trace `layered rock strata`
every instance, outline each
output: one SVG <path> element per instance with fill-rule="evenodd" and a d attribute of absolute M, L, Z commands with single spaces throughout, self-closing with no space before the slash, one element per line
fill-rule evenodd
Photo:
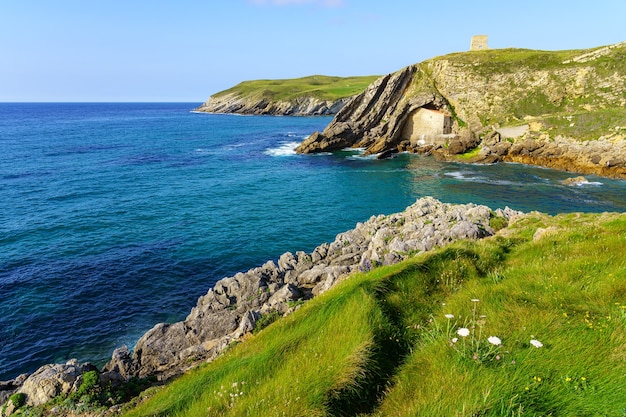
<path fill-rule="evenodd" d="M 323 100 L 313 97 L 301 97 L 288 101 L 275 101 L 264 98 L 258 99 L 243 97 L 236 93 L 231 93 L 218 96 L 213 96 L 194 111 L 212 113 L 227 113 L 251 115 L 275 115 L 308 116 L 336 115 L 350 98 L 343 98 L 335 100 Z"/>
<path fill-rule="evenodd" d="M 355 271 L 366 271 L 379 265 L 395 263 L 420 252 L 425 252 L 460 239 L 479 239 L 496 233 L 489 223 L 495 216 L 511 220 L 523 214 L 508 208 L 494 211 L 487 207 L 473 204 L 461 205 L 446 204 L 429 197 L 418 200 L 401 213 L 373 216 L 364 223 L 358 223 L 354 229 L 337 235 L 333 242 L 320 245 L 311 252 L 283 253 L 276 262 L 270 260 L 261 266 L 220 280 L 197 303 L 185 320 L 171 324 L 159 323 L 139 339 L 132 353 L 125 346 L 115 350 L 110 361 L 101 371 L 100 378 L 103 383 L 122 383 L 133 377 L 155 376 L 162 380 L 178 375 L 199 363 L 213 359 L 230 344 L 254 330 L 258 319 L 264 315 L 277 313 L 283 315 L 291 313 L 300 303 L 326 291 Z M 75 391 L 80 384 L 82 374 L 96 368 L 89 364 L 79 364 L 73 360 L 63 365 L 46 365 L 31 375 L 23 375 L 11 381 L 0 383 L 0 403 L 6 401 L 12 393 L 19 392 L 26 394 L 28 405 L 39 405 L 57 396 Z"/>
<path fill-rule="evenodd" d="M 300 153 L 328 152 L 350 147 L 366 148 L 365 154 L 377 154 L 381 157 L 404 151 L 427 154 L 448 160 L 488 163 L 510 161 L 626 179 L 626 127 L 610 113 L 623 114 L 626 106 L 626 69 L 623 58 L 626 54 L 626 42 L 580 54 L 566 61 L 558 61 L 560 55 L 541 51 L 523 51 L 529 60 L 507 61 L 496 55 L 490 61 L 484 53 L 515 57 L 515 52 L 507 51 L 449 55 L 409 66 L 379 79 L 345 105 L 326 128 L 309 136 L 296 150 Z M 584 141 L 562 134 L 554 134 L 551 123 L 572 128 L 576 125 L 572 115 L 589 115 L 580 119 L 580 133 L 592 128 L 599 133 L 591 140 Z M 429 111 L 433 119 L 441 118 L 438 132 L 432 132 L 433 125 L 412 127 L 418 111 Z M 471 150 L 476 152 L 464 159 L 457 157 Z"/>

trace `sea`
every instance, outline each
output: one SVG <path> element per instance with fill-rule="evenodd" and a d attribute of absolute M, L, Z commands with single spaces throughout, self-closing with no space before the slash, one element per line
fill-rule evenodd
<path fill-rule="evenodd" d="M 398 212 L 425 195 L 451 203 L 473 203 L 545 213 L 626 211 L 626 181 L 588 176 L 589 184 L 565 187 L 560 181 L 575 174 L 516 164 L 476 165 L 440 162 L 431 157 L 403 154 L 387 160 L 365 157 L 359 149 L 316 155 L 297 155 L 293 149 L 312 132 L 321 130 L 332 120 L 328 117 L 286 117 L 219 115 L 193 112 L 200 103 L 0 103 L 0 380 L 7 380 L 49 363 L 62 363 L 72 358 L 102 366 L 116 347 L 126 345 L 132 348 L 140 336 L 157 323 L 183 320 L 197 301 L 217 280 L 277 259 L 283 252 L 308 251 L 375 215 Z"/>

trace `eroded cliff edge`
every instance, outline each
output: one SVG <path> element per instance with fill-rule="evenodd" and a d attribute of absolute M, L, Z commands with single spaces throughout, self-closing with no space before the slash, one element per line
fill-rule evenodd
<path fill-rule="evenodd" d="M 347 103 L 323 132 L 315 132 L 296 149 L 301 153 L 333 151 L 349 147 L 365 147 L 366 153 L 384 156 L 403 151 L 432 154 L 442 159 L 489 163 L 501 161 L 511 161 L 626 179 L 626 41 L 618 44 L 586 50 L 552 52 L 515 49 L 493 50 L 452 54 L 409 66 L 379 79 Z"/>
<path fill-rule="evenodd" d="M 218 113 L 228 113 L 250 115 L 273 115 L 310 116 L 333 115 L 339 112 L 352 97 L 366 89 L 369 84 L 375 80 L 378 76 L 337 77 L 331 76 L 314 75 L 300 78 L 277 80 L 261 80 L 245 81 L 231 88 L 212 95 L 209 99 L 195 110 L 199 112 Z"/>
<path fill-rule="evenodd" d="M 234 93 L 222 96 L 212 97 L 195 110 L 200 112 L 254 115 L 274 115 L 297 116 L 310 116 L 333 115 L 339 112 L 350 98 L 342 98 L 335 100 L 324 100 L 313 97 L 301 97 L 290 100 L 280 100 L 276 101 L 265 98 L 253 98 L 241 96 L 240 94 Z"/>

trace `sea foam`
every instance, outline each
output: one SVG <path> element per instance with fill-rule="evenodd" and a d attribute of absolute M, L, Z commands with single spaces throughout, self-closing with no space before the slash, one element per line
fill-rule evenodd
<path fill-rule="evenodd" d="M 269 148 L 264 151 L 265 154 L 271 156 L 279 156 L 277 157 L 285 156 L 289 156 L 296 155 L 296 149 L 300 142 L 282 142 L 278 147 L 274 148 Z"/>

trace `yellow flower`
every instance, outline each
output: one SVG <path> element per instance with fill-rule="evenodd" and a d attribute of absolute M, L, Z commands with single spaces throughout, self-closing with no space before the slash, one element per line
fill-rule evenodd
<path fill-rule="evenodd" d="M 581 377 L 582 382 L 583 381 L 586 381 L 586 377 Z"/>
<path fill-rule="evenodd" d="M 573 379 L 570 377 L 566 377 L 565 381 L 568 382 L 569 382 Z"/>

